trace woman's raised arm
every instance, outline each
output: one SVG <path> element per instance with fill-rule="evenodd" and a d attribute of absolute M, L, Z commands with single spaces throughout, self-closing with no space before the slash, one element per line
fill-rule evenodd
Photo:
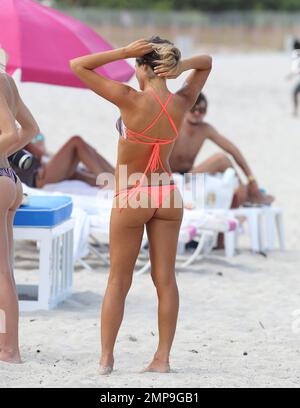
<path fill-rule="evenodd" d="M 94 71 L 97 68 L 115 61 L 130 58 L 132 58 L 145 55 L 153 50 L 151 45 L 145 40 L 138 40 L 126 47 L 76 58 L 70 61 L 70 66 L 75 75 L 89 88 L 97 94 L 121 108 L 128 104 L 130 97 L 134 95 L 136 91 L 129 86 L 116 81 L 105 78 L 104 76 Z"/>

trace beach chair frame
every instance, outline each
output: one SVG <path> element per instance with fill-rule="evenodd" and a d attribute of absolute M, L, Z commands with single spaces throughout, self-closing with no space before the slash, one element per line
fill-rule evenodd
<path fill-rule="evenodd" d="M 17 285 L 18 293 L 21 299 L 19 302 L 20 311 L 48 310 L 55 307 L 62 301 L 72 294 L 72 277 L 74 269 L 73 254 L 73 235 L 74 221 L 71 219 L 68 220 L 52 228 L 18 227 L 14 227 L 14 240 L 25 240 L 36 241 L 39 245 L 39 285 Z M 25 298 L 29 300 L 21 300 Z"/>

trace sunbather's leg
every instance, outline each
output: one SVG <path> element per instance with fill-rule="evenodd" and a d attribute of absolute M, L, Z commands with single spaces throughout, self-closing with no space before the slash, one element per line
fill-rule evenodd
<path fill-rule="evenodd" d="M 36 181 L 36 187 L 40 188 L 47 184 L 56 183 L 66 180 L 72 179 L 80 161 L 77 155 L 77 151 L 71 143 L 67 142 L 51 159 L 39 172 Z"/>
<path fill-rule="evenodd" d="M 72 178 L 73 179 L 82 181 L 92 186 L 96 186 L 97 184 L 97 178 L 94 174 L 87 172 L 83 170 L 77 170 L 74 174 Z"/>
<path fill-rule="evenodd" d="M 20 363 L 20 358 L 18 340 L 18 315 L 19 315 L 17 294 L 13 277 L 11 261 L 12 261 L 12 255 L 10 249 L 10 242 L 11 236 L 8 230 L 8 224 L 11 225 L 12 221 L 12 217 L 9 213 L 10 209 L 14 207 L 17 199 L 16 186 L 14 182 L 7 177 L 0 177 L 0 189 L 1 193 L 0 202 L 0 329 L 0 360 L 13 363 Z"/>
<path fill-rule="evenodd" d="M 115 170 L 111 164 L 102 156 L 90 145 L 86 142 L 79 136 L 74 136 L 70 139 L 70 143 L 77 147 L 77 153 L 80 160 L 86 167 L 89 171 L 97 176 L 101 173 L 104 172 L 115 174 L 114 173 Z"/>
<path fill-rule="evenodd" d="M 151 263 L 151 273 L 153 281 L 156 287 L 158 298 L 158 318 L 159 340 L 158 346 L 152 362 L 144 371 L 162 372 L 166 372 L 170 371 L 169 360 L 170 351 L 175 333 L 179 304 L 179 297 L 175 274 L 175 264 L 178 238 L 182 217 L 182 209 L 178 208 L 159 208 L 152 219 L 147 224 L 147 232 L 149 240 L 149 244 Z"/>
<path fill-rule="evenodd" d="M 113 357 L 113 351 L 116 339 L 123 317 L 125 299 L 131 285 L 133 271 L 140 248 L 144 229 L 144 223 L 151 218 L 155 210 L 150 208 L 145 209 L 141 209 L 124 208 L 121 212 L 114 207 L 112 210 L 110 226 L 110 256 L 111 264 L 108 282 L 102 306 L 101 323 L 101 332 L 102 352 L 100 362 L 102 373 L 106 373 L 111 370 L 114 362 Z"/>
<path fill-rule="evenodd" d="M 193 173 L 207 173 L 214 174 L 219 172 L 221 173 L 225 172 L 225 170 L 231 167 L 233 167 L 232 163 L 226 154 L 222 153 L 218 153 L 213 155 L 199 165 L 195 167 L 190 171 Z"/>
<path fill-rule="evenodd" d="M 58 151 L 44 167 L 44 173 L 42 177 L 37 179 L 36 186 L 38 187 L 42 187 L 47 184 L 60 182 L 60 181 L 72 179 L 76 178 L 77 167 L 80 162 L 84 164 L 88 170 L 96 176 L 103 172 L 113 173 L 114 170 L 105 159 L 101 156 L 89 145 L 81 138 L 78 136 L 74 136 Z"/>

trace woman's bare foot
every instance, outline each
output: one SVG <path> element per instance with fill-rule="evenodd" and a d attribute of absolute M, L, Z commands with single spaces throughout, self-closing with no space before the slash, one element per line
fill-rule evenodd
<path fill-rule="evenodd" d="M 99 370 L 99 374 L 102 375 L 107 375 L 111 374 L 113 370 L 113 366 L 104 366 L 100 365 Z"/>
<path fill-rule="evenodd" d="M 109 375 L 113 371 L 114 361 L 113 357 L 109 358 L 101 358 L 100 363 L 99 370 L 99 374 L 102 375 Z"/>
<path fill-rule="evenodd" d="M 22 363 L 19 351 L 8 351 L 0 350 L 0 362 L 2 362 L 14 364 L 20 364 Z"/>
<path fill-rule="evenodd" d="M 170 366 L 168 361 L 163 361 L 155 357 L 148 367 L 141 371 L 141 373 L 150 372 L 165 373 L 169 373 L 170 371 Z"/>

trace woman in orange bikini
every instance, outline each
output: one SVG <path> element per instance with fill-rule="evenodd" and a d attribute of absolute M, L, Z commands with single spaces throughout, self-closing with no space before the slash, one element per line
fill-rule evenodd
<path fill-rule="evenodd" d="M 169 157 L 185 113 L 194 105 L 198 95 L 206 81 L 211 69 L 211 56 L 198 56 L 184 60 L 180 60 L 180 52 L 171 42 L 153 36 L 150 40 L 138 40 L 123 48 L 77 58 L 71 61 L 71 67 L 75 74 L 92 90 L 118 107 L 121 113 L 121 119 L 117 122 L 120 135 L 116 171 L 116 195 L 111 215 L 110 230 L 110 248 L 111 264 L 110 273 L 102 307 L 101 329 L 102 351 L 100 362 L 100 374 L 109 374 L 113 369 L 114 362 L 113 353 L 116 338 L 123 318 L 125 298 L 130 288 L 135 264 L 140 249 L 145 225 L 148 236 L 151 264 L 151 275 L 158 294 L 158 311 L 159 343 L 152 362 L 144 371 L 170 372 L 169 355 L 175 332 L 178 312 L 179 298 L 175 275 L 175 262 L 179 231 L 182 218 L 182 208 L 180 196 L 170 175 Z M 98 67 L 125 58 L 136 58 L 136 75 L 141 91 L 137 91 L 127 85 L 107 79 L 94 71 Z M 166 80 L 178 77 L 182 72 L 192 70 L 181 89 L 172 95 L 168 89 Z M 125 167 L 128 177 L 123 175 Z"/>

